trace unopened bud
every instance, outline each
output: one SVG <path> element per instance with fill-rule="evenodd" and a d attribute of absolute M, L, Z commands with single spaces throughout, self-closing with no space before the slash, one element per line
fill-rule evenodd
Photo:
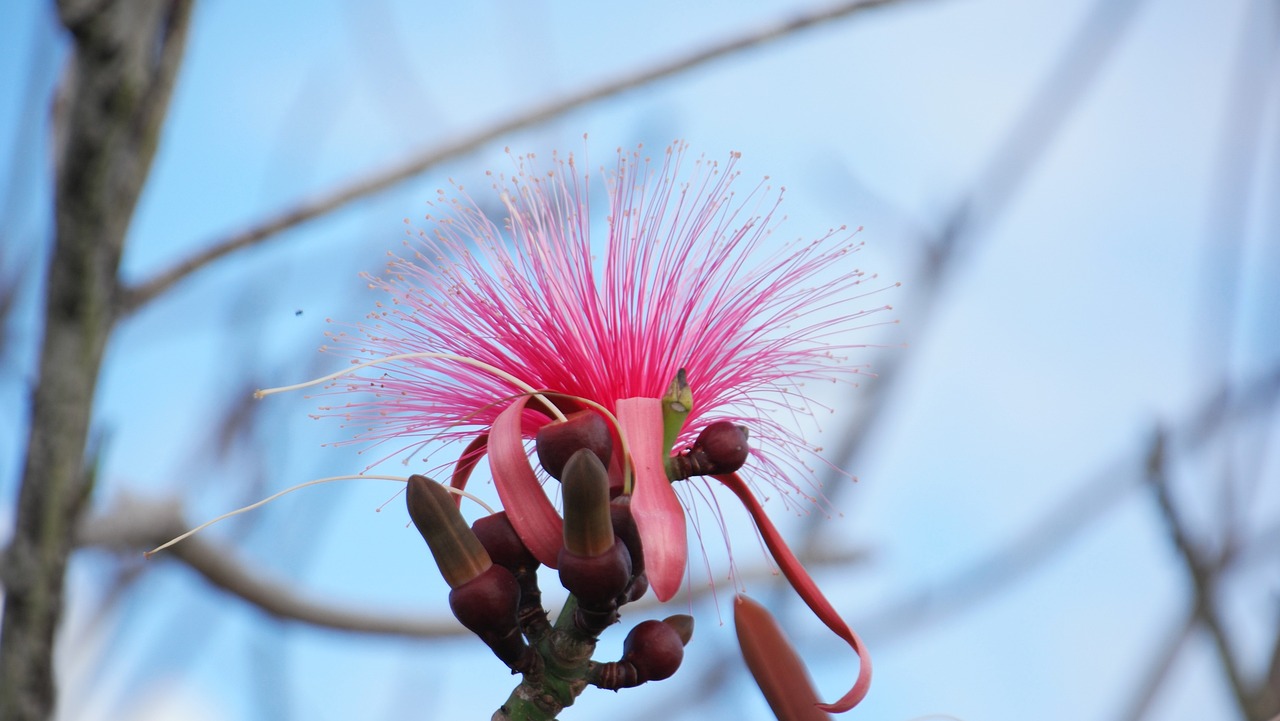
<path fill-rule="evenodd" d="M 671 459 L 669 473 L 675 480 L 704 475 L 717 475 L 735 472 L 744 465 L 749 455 L 748 428 L 726 421 L 716 421 L 705 427 L 693 445 L 683 453 Z"/>
<path fill-rule="evenodd" d="M 662 621 L 648 620 L 635 626 L 624 641 L 622 661 L 632 663 L 636 670 L 636 679 L 638 683 L 668 679 L 679 667 L 683 659 L 684 645 L 680 633 L 670 625 Z"/>
<path fill-rule="evenodd" d="M 687 646 L 692 637 L 694 626 L 694 620 L 692 616 L 684 614 L 676 614 L 663 619 L 663 623 L 673 628 L 677 633 L 683 645 Z"/>
<path fill-rule="evenodd" d="M 565 548 L 579 556 L 596 556 L 606 552 L 613 546 L 615 541 L 610 509 L 608 471 L 594 453 L 584 448 L 573 454 L 563 468 L 562 487 L 564 514 L 563 534 Z"/>
<path fill-rule="evenodd" d="M 449 605 L 455 616 L 463 625 L 481 638 L 508 667 L 517 668 L 527 664 L 528 646 L 520 632 L 517 615 L 521 592 L 519 585 L 510 571 L 500 565 L 491 565 L 486 571 L 452 590 L 449 595 Z"/>
<path fill-rule="evenodd" d="M 620 604 L 631 603 L 641 598 L 647 592 L 649 585 L 645 569 L 641 540 L 630 507 L 631 496 L 621 496 L 610 502 L 610 514 L 615 536 L 626 546 L 632 563 L 632 577 L 623 597 L 618 600 Z"/>
<path fill-rule="evenodd" d="M 669 456 L 682 429 L 686 420 L 693 409 L 693 397 L 691 387 L 688 382 L 686 370 L 681 368 L 672 380 L 662 398 L 662 407 L 664 430 L 664 439 L 663 454 L 664 458 Z"/>
<path fill-rule="evenodd" d="M 616 537 L 626 545 L 632 559 L 633 573 L 640 575 L 644 570 L 643 548 L 630 506 L 631 496 L 621 496 L 611 501 L 610 510 L 612 526 Z"/>
<path fill-rule="evenodd" d="M 492 566 L 491 558 L 462 516 L 448 491 L 438 483 L 420 475 L 412 475 L 408 481 L 406 498 L 409 515 L 430 549 L 441 573 L 450 587 L 454 589 L 481 575 Z"/>
<path fill-rule="evenodd" d="M 800 721 L 826 721 L 831 717 L 817 706 L 820 702 L 808 673 L 798 655 L 770 613 L 760 604 L 741 594 L 736 597 L 734 605 L 734 620 L 741 651 L 746 664 L 777 718 L 796 719 Z"/>
<path fill-rule="evenodd" d="M 558 557 L 558 568 L 561 584 L 578 599 L 581 608 L 593 611 L 605 607 L 611 610 L 615 608 L 612 604 L 626 589 L 632 577 L 631 559 L 625 545 L 620 541 L 616 541 L 607 551 L 595 556 L 582 556 L 562 547 Z"/>
<path fill-rule="evenodd" d="M 561 479 L 564 468 L 570 457 L 581 449 L 590 449 L 607 468 L 612 454 L 612 438 L 608 424 L 597 412 L 587 410 L 571 414 L 565 420 L 548 423 L 538 430 L 536 438 L 536 448 L 539 461 L 545 470 L 554 478 Z"/>
<path fill-rule="evenodd" d="M 539 563 L 518 536 L 505 511 L 500 512 L 479 518 L 472 524 L 471 528 L 495 564 L 500 565 L 514 572 L 523 569 L 536 569 Z"/>

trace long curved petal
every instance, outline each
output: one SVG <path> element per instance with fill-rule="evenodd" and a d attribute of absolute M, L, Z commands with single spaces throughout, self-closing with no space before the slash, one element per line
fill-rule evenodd
<path fill-rule="evenodd" d="M 660 601 L 667 601 L 676 594 L 683 580 L 688 553 L 685 520 L 683 509 L 666 475 L 663 456 L 664 429 L 661 402 L 658 398 L 632 398 L 617 401 L 616 414 L 622 434 L 627 442 L 633 463 L 634 475 L 631 509 L 641 541 L 646 572 L 651 587 Z"/>
<path fill-rule="evenodd" d="M 784 575 L 798 594 L 821 621 L 838 636 L 847 642 L 858 655 L 860 667 L 857 678 L 852 688 L 834 703 L 818 705 L 822 710 L 835 713 L 845 712 L 853 708 L 865 697 L 871 682 L 872 666 L 870 657 L 861 640 L 839 615 L 783 540 L 750 489 L 737 473 L 714 476 L 737 495 L 750 514 L 768 549 Z"/>
<path fill-rule="evenodd" d="M 523 443 L 522 414 L 529 397 L 522 397 L 503 410 L 490 429 L 488 447 L 495 486 L 504 509 L 521 540 L 538 561 L 551 568 L 556 568 L 558 554 L 563 542 L 563 523 L 538 480 L 533 470 Z"/>
<path fill-rule="evenodd" d="M 469 443 L 457 462 L 451 475 L 450 486 L 458 490 L 464 490 L 471 474 L 478 462 L 486 454 L 489 435 L 487 431 L 481 433 Z M 454 494 L 455 504 L 460 506 L 462 498 L 461 494 Z"/>

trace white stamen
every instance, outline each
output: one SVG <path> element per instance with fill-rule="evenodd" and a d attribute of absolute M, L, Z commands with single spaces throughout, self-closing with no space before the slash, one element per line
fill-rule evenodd
<path fill-rule="evenodd" d="M 565 416 L 536 389 L 509 373 L 491 365 L 475 359 L 448 353 L 416 352 L 394 355 L 354 365 L 348 368 L 310 381 L 286 386 L 256 390 L 253 397 L 260 399 L 268 395 L 300 389 L 324 383 L 372 366 L 403 360 L 420 359 L 429 359 L 450 360 L 481 369 L 509 382 L 542 402 L 558 420 L 566 420 Z"/>
<path fill-rule="evenodd" d="M 206 528 L 226 519 L 258 508 L 285 495 L 310 486 L 342 480 L 383 480 L 407 483 L 407 477 L 383 475 L 343 475 L 312 480 L 295 485 L 257 502 L 224 514 L 210 520 L 143 554 L 147 558 L 182 541 Z M 448 491 L 476 502 L 491 515 L 495 513 L 494 509 L 477 497 L 460 489 L 441 484 Z"/>

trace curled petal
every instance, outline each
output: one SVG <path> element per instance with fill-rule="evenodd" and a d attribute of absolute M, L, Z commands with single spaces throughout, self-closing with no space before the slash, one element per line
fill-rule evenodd
<path fill-rule="evenodd" d="M 616 402 L 616 414 L 620 428 L 630 450 L 634 471 L 634 487 L 632 492 L 631 509 L 641 541 L 645 567 L 649 582 L 659 600 L 666 601 L 675 595 L 683 579 L 687 555 L 686 525 L 683 510 L 666 474 L 663 453 L 664 430 L 662 404 L 658 398 L 630 398 Z"/>
<path fill-rule="evenodd" d="M 490 464 L 499 497 L 515 530 L 531 553 L 544 565 L 555 569 L 563 535 L 562 521 L 535 475 L 523 443 L 522 416 L 529 397 L 522 397 L 503 410 L 496 419 L 489 433 Z"/>
<path fill-rule="evenodd" d="M 748 667 L 776 717 L 782 721 L 827 721 L 830 717 L 818 707 L 819 701 L 811 679 L 803 663 L 774 618 L 763 606 L 740 593 L 734 601 L 734 622 L 741 652 Z"/>
<path fill-rule="evenodd" d="M 478 462 L 485 455 L 489 436 L 488 432 L 482 432 L 470 442 L 459 458 L 451 475 L 450 486 L 458 490 L 464 490 L 471 474 Z M 460 505 L 462 498 L 461 494 L 455 494 L 455 504 Z"/>
<path fill-rule="evenodd" d="M 870 686 L 872 669 L 870 657 L 861 640 L 844 621 L 821 592 L 808 573 L 783 540 L 750 489 L 737 473 L 714 476 L 736 494 L 749 512 L 773 558 L 788 581 L 808 606 L 823 623 L 838 636 L 847 642 L 858 655 L 860 664 L 858 676 L 852 688 L 835 703 L 818 705 L 822 710 L 835 713 L 848 711 L 858 704 L 865 696 Z"/>

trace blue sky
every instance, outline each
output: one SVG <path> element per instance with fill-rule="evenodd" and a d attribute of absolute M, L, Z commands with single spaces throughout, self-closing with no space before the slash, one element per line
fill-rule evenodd
<path fill-rule="evenodd" d="M 865 226 L 860 264 L 904 285 L 893 301 L 902 325 L 868 330 L 857 341 L 886 345 L 858 361 L 906 357 L 891 409 L 851 471 L 861 480 L 835 497 L 839 512 L 819 532 L 829 543 L 871 550 L 868 563 L 818 579 L 854 624 L 1016 540 L 1091 479 L 1121 499 L 1048 561 L 990 599 L 882 643 L 875 625 L 858 627 L 876 654 L 877 678 L 862 717 L 903 720 L 940 712 L 966 720 L 1116 718 L 1162 639 L 1186 607 L 1185 581 L 1134 463 L 1156 422 L 1181 418 L 1225 378 L 1243 379 L 1277 362 L 1276 140 L 1228 110 L 1241 68 L 1276 68 L 1274 21 L 1251 3 L 1144 2 L 1096 79 L 1029 156 L 1036 160 L 993 217 L 981 218 L 927 319 L 916 273 L 921 234 L 936 233 L 959 197 L 975 185 L 1091 9 L 1091 2 L 915 1 L 811 29 L 524 129 L 413 180 L 202 272 L 124 324 L 111 342 L 95 411 L 104 457 L 99 505 L 128 493 L 177 498 L 197 521 L 309 478 L 358 471 L 366 462 L 350 448 L 324 448 L 344 431 L 308 418 L 316 403 L 299 395 L 270 399 L 252 442 L 226 454 L 208 444 L 209 425 L 258 385 L 294 382 L 331 369 L 317 353 L 329 318 L 357 322 L 373 305 L 358 272 L 376 270 L 448 178 L 482 189 L 485 169 L 505 169 L 504 145 L 518 152 L 587 149 L 600 164 L 619 146 L 661 147 L 678 136 L 712 158 L 741 150 L 744 177 L 767 175 L 787 187 L 785 238 L 820 235 L 831 225 Z M 387 3 L 201 3 L 160 150 L 130 233 L 122 274 L 136 281 L 283 207 L 561 95 L 790 15 L 790 3 L 653 3 L 627 13 L 610 4 Z M 74 566 L 71 623 L 64 637 L 67 720 L 486 717 L 509 690 L 507 674 L 470 639 L 438 643 L 369 639 L 275 624 L 171 563 L 155 562 L 114 604 L 104 601 L 116 560 L 90 551 Z M 373 483 L 315 489 L 213 533 L 261 569 L 347 606 L 442 614 L 443 587 L 398 506 L 375 513 L 395 489 Z M 18 263 L 34 264 L 49 239 L 44 109 L 66 49 L 43 4 L 7 4 L 0 12 L 0 149 L 4 178 L 4 279 Z M 699 664 L 714 664 L 733 639 L 713 605 L 697 604 L 699 625 L 685 668 L 673 680 L 614 694 L 588 693 L 564 718 L 591 718 L 699 694 Z M 1192 638 L 1149 719 L 1229 718 L 1232 705 L 1205 638 Z M 1274 633 L 1275 561 L 1233 579 L 1232 628 L 1257 663 Z M 38 274 L 29 271 L 5 351 L 0 400 L 21 408 L 33 365 Z M 850 678 L 849 657 L 792 604 L 783 622 L 814 658 L 818 684 L 832 695 Z M 1178 490 L 1208 531 L 1217 505 L 1221 450 L 1180 456 Z M 8 524 L 22 441 L 20 413 L 0 419 L 0 524 Z M 1277 516 L 1277 460 L 1261 455 L 1253 491 L 1237 491 L 1259 529 Z M 768 719 L 763 703 L 740 675 L 711 712 Z M 1279 73 L 1256 70 L 1259 128 L 1276 128 Z M 823 425 L 822 443 L 833 448 L 859 408 L 856 392 Z M 1229 194 L 1221 162 L 1232 153 L 1255 162 L 1242 194 Z M 730 516 L 739 565 L 759 566 L 746 518 Z M 1264 447 L 1275 429 L 1259 423 L 1233 449 Z M 779 524 L 798 534 L 807 521 L 781 509 Z M 720 551 L 708 543 L 718 579 L 726 574 Z M 667 715 L 701 719 L 706 708 Z"/>

